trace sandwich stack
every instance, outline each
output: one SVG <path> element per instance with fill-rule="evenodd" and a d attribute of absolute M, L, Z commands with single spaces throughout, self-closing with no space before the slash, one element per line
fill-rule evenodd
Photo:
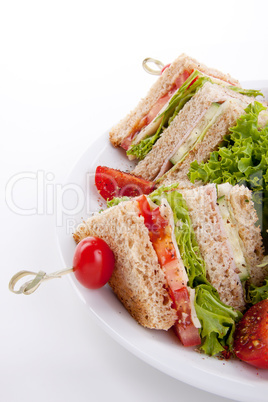
<path fill-rule="evenodd" d="M 218 353 L 230 345 L 235 323 L 241 317 L 241 313 L 245 308 L 244 290 L 247 283 L 261 284 L 265 276 L 265 271 L 258 266 L 263 257 L 262 241 L 259 228 L 255 226 L 257 218 L 251 198 L 251 192 L 242 186 L 219 185 L 210 184 L 193 189 L 178 190 L 176 185 L 161 187 L 148 196 L 143 195 L 112 207 L 80 224 L 73 237 L 77 243 L 85 237 L 93 235 L 104 239 L 114 252 L 116 264 L 114 272 L 109 283 L 116 295 L 136 321 L 145 327 L 166 330 L 173 326 L 182 343 L 187 346 L 200 345 L 207 354 Z"/>

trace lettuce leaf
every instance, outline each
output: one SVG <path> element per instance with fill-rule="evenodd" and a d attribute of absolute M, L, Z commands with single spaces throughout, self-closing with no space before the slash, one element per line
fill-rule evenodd
<path fill-rule="evenodd" d="M 127 155 L 134 155 L 138 159 L 142 160 L 151 150 L 156 141 L 159 139 L 163 131 L 171 122 L 188 101 L 192 98 L 199 89 L 203 86 L 206 81 L 212 81 L 207 77 L 202 76 L 197 78 L 201 74 L 199 71 L 195 70 L 188 78 L 176 93 L 172 97 L 166 110 L 155 119 L 161 119 L 160 125 L 155 134 L 149 136 L 142 140 L 137 144 L 132 145 L 128 151 L 127 150 Z"/>
<path fill-rule="evenodd" d="M 189 286 L 195 289 L 195 306 L 198 317 L 202 325 L 200 334 L 202 339 L 202 343 L 201 348 L 206 354 L 213 355 L 225 350 L 226 347 L 232 348 L 235 323 L 242 317 L 241 313 L 228 306 L 224 305 L 220 300 L 216 289 L 210 284 L 206 278 L 206 269 L 204 260 L 202 258 L 191 222 L 186 203 L 183 197 L 176 188 L 177 184 L 166 187 L 161 187 L 156 190 L 148 197 L 159 206 L 163 197 L 167 200 L 172 209 L 173 213 L 175 227 L 174 232 L 180 253 L 189 278 Z"/>
<path fill-rule="evenodd" d="M 251 97 L 264 96 L 262 92 L 260 90 L 244 89 L 239 87 L 233 86 L 232 86 L 228 87 L 228 88 L 243 95 L 245 95 Z"/>
<path fill-rule="evenodd" d="M 145 158 L 146 156 L 151 150 L 153 146 L 160 137 L 161 134 L 159 128 L 158 129 L 154 135 L 146 137 L 137 144 L 132 145 L 129 149 L 128 148 L 127 155 L 132 155 L 136 157 L 137 159 L 141 160 Z"/>
<path fill-rule="evenodd" d="M 213 355 L 222 352 L 227 348 L 232 350 L 233 340 L 233 336 L 235 328 L 235 323 L 242 318 L 242 314 L 239 312 L 229 307 L 222 303 L 216 291 L 211 286 L 203 285 L 199 285 L 196 289 L 195 306 L 197 315 L 202 325 L 200 334 L 202 339 L 204 339 L 201 348 L 207 355 Z"/>
<path fill-rule="evenodd" d="M 246 183 L 248 187 L 255 191 L 267 188 L 268 180 L 266 181 L 268 177 L 267 169 L 268 165 L 268 125 L 259 130 L 258 121 L 258 117 L 260 112 L 267 109 L 260 103 L 255 101 L 254 104 L 250 104 L 245 110 L 246 114 L 241 116 L 237 121 L 237 125 L 229 129 L 230 133 L 225 137 L 223 142 L 217 151 L 211 152 L 208 162 L 198 164 L 196 160 L 191 165 L 188 176 L 193 184 L 196 180 L 201 180 L 205 183 L 209 182 L 222 183 L 229 181 L 232 184 Z"/>
<path fill-rule="evenodd" d="M 264 283 L 261 287 L 260 285 L 259 287 L 252 284 L 249 286 L 247 296 L 247 301 L 251 304 L 255 304 L 260 301 L 266 299 L 268 299 L 268 279 L 265 279 Z"/>
<path fill-rule="evenodd" d="M 115 206 L 124 201 L 127 201 L 131 199 L 130 197 L 124 196 L 122 197 L 115 197 L 112 199 L 108 201 L 107 202 L 107 207 L 109 208 Z"/>

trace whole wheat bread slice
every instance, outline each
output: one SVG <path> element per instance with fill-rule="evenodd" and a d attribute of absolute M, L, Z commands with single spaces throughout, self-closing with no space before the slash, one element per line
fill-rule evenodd
<path fill-rule="evenodd" d="M 160 98 L 167 94 L 178 77 L 186 71 L 190 74 L 196 69 L 210 76 L 236 86 L 240 86 L 239 82 L 228 74 L 224 74 L 217 70 L 209 68 L 203 64 L 194 59 L 182 54 L 171 64 L 169 68 L 165 69 L 162 75 L 157 80 L 150 89 L 147 95 L 141 99 L 137 106 L 130 113 L 111 129 L 110 134 L 110 142 L 116 147 L 120 145 L 124 139 L 128 137 L 134 127 L 137 127 L 141 119 L 148 114 L 148 113 Z"/>
<path fill-rule="evenodd" d="M 177 318 L 176 310 L 172 308 L 172 301 L 167 290 L 166 281 L 165 276 L 158 262 L 157 256 L 150 240 L 148 230 L 144 224 L 144 218 L 139 215 L 136 201 L 127 201 L 105 211 L 98 215 L 91 217 L 85 222 L 79 225 L 74 234 L 74 238 L 77 243 L 87 236 L 96 236 L 101 238 L 106 241 L 114 253 L 115 259 L 115 267 L 111 278 L 109 284 L 119 299 L 132 316 L 142 325 L 149 328 L 161 329 L 168 330 L 175 322 Z"/>

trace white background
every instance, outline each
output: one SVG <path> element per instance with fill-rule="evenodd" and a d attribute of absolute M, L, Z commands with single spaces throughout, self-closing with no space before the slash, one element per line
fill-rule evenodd
<path fill-rule="evenodd" d="M 144 72 L 140 64 L 145 57 L 154 57 L 168 63 L 184 52 L 241 80 L 257 80 L 268 79 L 267 32 L 267 1 L 201 1 L 197 2 L 161 1 L 58 1 L 10 1 L 0 4 L 0 70 L 1 196 L 1 271 L 0 294 L 1 323 L 0 370 L 0 400 L 5 402 L 60 401 L 153 401 L 172 400 L 220 402 L 226 399 L 194 388 L 169 377 L 136 358 L 110 338 L 93 320 L 84 306 L 78 299 L 67 279 L 56 280 L 44 285 L 32 296 L 16 296 L 8 291 L 8 281 L 14 273 L 22 269 L 54 271 L 62 268 L 55 235 L 56 213 L 52 210 L 58 200 L 51 193 L 62 183 L 74 164 L 95 139 L 127 113 L 146 92 L 155 79 Z M 26 217 L 15 212 L 5 203 L 5 187 L 12 177 L 18 173 L 37 174 L 38 170 L 45 175 L 49 189 L 44 210 Z M 13 201 L 22 209 L 27 210 L 37 207 L 36 180 L 26 179 L 18 182 L 13 191 Z"/>

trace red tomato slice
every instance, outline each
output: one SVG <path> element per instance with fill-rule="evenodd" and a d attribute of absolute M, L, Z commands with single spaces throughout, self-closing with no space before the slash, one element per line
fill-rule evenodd
<path fill-rule="evenodd" d="M 201 344 L 201 340 L 198 328 L 197 328 L 192 324 L 185 326 L 179 325 L 177 321 L 174 326 L 174 330 L 176 335 L 177 335 L 184 347 L 190 347 L 197 346 Z"/>
<path fill-rule="evenodd" d="M 155 188 L 155 184 L 151 182 L 127 173 L 114 169 L 101 166 L 96 167 L 95 180 L 95 184 L 100 194 L 106 201 L 111 199 L 115 197 L 121 197 L 125 196 L 132 197 L 138 196 L 142 194 L 148 194 L 152 192 Z"/>
<path fill-rule="evenodd" d="M 150 124 L 150 122 L 154 120 L 157 115 L 166 103 L 170 100 L 173 95 L 182 85 L 187 79 L 190 75 L 188 72 L 189 71 L 185 71 L 177 77 L 174 83 L 168 92 L 164 95 L 158 99 L 149 112 L 149 113 L 140 121 L 144 123 L 142 127 L 146 125 Z"/>
<path fill-rule="evenodd" d="M 194 325 L 191 318 L 191 309 L 190 298 L 189 293 L 186 287 L 182 287 L 172 292 L 172 297 L 175 303 L 177 310 L 178 316 L 178 320 L 174 326 L 175 332 L 181 341 L 184 346 L 196 346 L 201 344 L 201 339 L 199 334 L 199 330 Z"/>
<path fill-rule="evenodd" d="M 194 346 L 202 344 L 198 329 L 193 325 L 191 314 L 191 305 L 190 296 L 187 287 L 187 276 L 182 266 L 182 262 L 178 259 L 172 239 L 171 232 L 172 229 L 167 220 L 162 217 L 160 213 L 159 206 L 152 210 L 146 197 L 143 195 L 136 200 L 138 201 L 141 214 L 144 218 L 144 221 L 149 231 L 150 239 L 158 257 L 159 262 L 165 273 L 170 295 L 174 303 L 174 307 L 177 310 L 178 320 L 175 324 L 175 331 L 184 346 Z"/>
<path fill-rule="evenodd" d="M 152 122 L 163 107 L 169 100 L 171 98 L 171 94 L 167 93 L 169 94 L 167 94 L 159 99 L 158 100 L 153 106 L 149 113 L 145 116 L 142 118 L 141 122 L 142 128 L 148 125 Z"/>
<path fill-rule="evenodd" d="M 169 68 L 171 64 L 168 64 L 164 66 L 161 71 L 161 75 L 167 68 Z"/>
<path fill-rule="evenodd" d="M 185 70 L 185 71 L 176 78 L 174 86 L 175 86 L 175 89 L 173 93 L 184 84 L 185 81 L 187 80 L 194 70 L 193 70 L 189 72 Z"/>
<path fill-rule="evenodd" d="M 151 210 L 149 203 L 146 197 L 143 195 L 137 199 L 141 215 L 144 217 L 144 223 L 149 231 L 150 239 L 154 245 L 160 239 L 164 238 L 166 232 L 166 228 L 168 224 L 168 220 L 164 219 L 161 215 L 159 211 L 159 207 L 154 208 L 156 209 Z M 164 249 L 164 248 L 160 250 L 164 255 Z M 161 246 L 163 246 L 163 242 L 162 244 Z"/>
<path fill-rule="evenodd" d="M 248 310 L 238 324 L 235 332 L 234 341 L 234 350 L 237 357 L 241 360 L 249 364 L 260 368 L 264 368 L 268 369 L 268 299 L 258 302 Z"/>

